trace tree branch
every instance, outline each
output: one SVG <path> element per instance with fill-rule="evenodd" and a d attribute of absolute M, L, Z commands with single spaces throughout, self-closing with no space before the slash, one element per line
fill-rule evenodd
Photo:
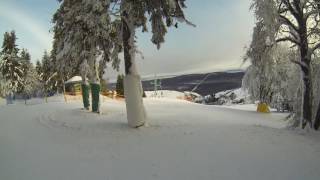
<path fill-rule="evenodd" d="M 320 43 L 319 43 L 317 44 L 312 48 L 310 49 L 312 50 L 310 50 L 313 55 L 314 51 L 320 48 Z"/>
<path fill-rule="evenodd" d="M 279 17 L 283 20 L 285 24 L 289 26 L 294 30 L 297 32 L 298 32 L 298 27 L 291 22 L 288 18 L 283 15 L 280 14 Z"/>
<path fill-rule="evenodd" d="M 294 44 L 295 44 L 300 47 L 300 42 L 295 39 L 291 37 L 283 37 L 285 38 L 280 38 L 276 40 L 277 43 L 281 42 L 285 42 L 288 41 Z"/>

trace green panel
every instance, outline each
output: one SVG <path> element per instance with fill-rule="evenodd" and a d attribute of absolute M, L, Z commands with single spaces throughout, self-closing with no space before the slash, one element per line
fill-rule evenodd
<path fill-rule="evenodd" d="M 99 101 L 100 89 L 100 85 L 98 84 L 91 84 L 92 101 L 92 112 L 99 112 Z"/>
<path fill-rule="evenodd" d="M 89 101 L 89 87 L 90 89 L 89 85 L 82 84 L 81 86 L 82 88 L 82 93 L 84 108 L 89 109 L 90 104 Z"/>
<path fill-rule="evenodd" d="M 80 92 L 81 92 L 81 84 L 74 84 L 74 89 L 75 93 Z"/>

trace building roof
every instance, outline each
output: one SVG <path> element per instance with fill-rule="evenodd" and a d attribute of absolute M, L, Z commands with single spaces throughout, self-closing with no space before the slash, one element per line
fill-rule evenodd
<path fill-rule="evenodd" d="M 66 84 L 75 83 L 82 82 L 82 77 L 80 76 L 75 76 L 73 77 L 64 83 Z"/>

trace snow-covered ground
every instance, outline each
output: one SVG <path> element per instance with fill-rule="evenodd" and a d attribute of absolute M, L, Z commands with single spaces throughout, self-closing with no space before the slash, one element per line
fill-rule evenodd
<path fill-rule="evenodd" d="M 318 180 L 320 176 L 319 166 L 320 158 L 320 135 L 316 133 L 305 133 L 285 129 L 284 114 L 259 114 L 253 111 L 247 111 L 195 104 L 181 100 L 162 98 L 145 98 L 145 105 L 148 113 L 149 127 L 144 127 L 140 129 L 132 129 L 127 126 L 124 101 L 119 101 L 108 99 L 103 103 L 101 115 L 81 110 L 81 102 L 75 101 L 63 102 L 63 98 L 49 98 L 49 103 L 44 103 L 38 100 L 31 100 L 30 105 L 26 106 L 21 103 L 0 107 L 0 180 L 55 180 L 59 179 L 74 180 L 151 180 L 155 179 L 168 180 L 210 180 L 214 179 L 225 180 L 235 179 L 240 180 L 268 180 L 272 179 L 291 180 Z"/>
<path fill-rule="evenodd" d="M 6 103 L 5 99 L 4 99 L 0 97 L 0 106 L 7 104 Z"/>
<path fill-rule="evenodd" d="M 215 105 L 216 107 L 233 109 L 239 110 L 248 111 L 254 112 L 257 111 L 257 104 L 228 104 L 226 105 Z M 272 108 L 270 108 L 270 111 L 273 112 L 277 112 L 277 110 Z"/>

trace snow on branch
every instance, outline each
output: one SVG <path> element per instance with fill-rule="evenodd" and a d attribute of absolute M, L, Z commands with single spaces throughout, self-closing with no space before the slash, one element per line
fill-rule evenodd
<path fill-rule="evenodd" d="M 288 41 L 299 46 L 300 46 L 300 42 L 295 39 L 291 37 L 286 37 L 277 39 L 276 40 L 277 43 L 282 42 Z"/>

